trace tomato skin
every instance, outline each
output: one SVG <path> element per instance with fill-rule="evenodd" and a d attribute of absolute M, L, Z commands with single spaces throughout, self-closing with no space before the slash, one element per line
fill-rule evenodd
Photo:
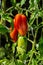
<path fill-rule="evenodd" d="M 22 48 L 26 49 L 27 43 L 27 41 L 25 37 L 21 36 L 18 38 L 18 47 L 24 47 Z"/>
<path fill-rule="evenodd" d="M 26 35 L 28 27 L 27 22 L 26 16 L 22 14 L 17 14 L 15 17 L 14 21 L 14 25 L 17 30 L 20 34 L 20 35 L 24 35 L 22 36 Z"/>
<path fill-rule="evenodd" d="M 10 33 L 10 36 L 14 43 L 15 42 L 16 42 L 18 38 L 18 32 L 15 27 Z"/>
<path fill-rule="evenodd" d="M 9 29 L 12 30 L 11 33 L 10 31 L 10 36 L 13 41 L 16 42 L 18 38 L 18 33 L 22 36 L 26 35 L 28 29 L 27 20 L 26 16 L 23 14 L 17 14 L 13 20 L 14 26 L 14 27 L 13 31 L 12 28 Z"/>

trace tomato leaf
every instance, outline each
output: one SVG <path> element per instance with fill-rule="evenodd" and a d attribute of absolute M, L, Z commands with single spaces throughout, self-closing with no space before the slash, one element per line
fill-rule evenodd
<path fill-rule="evenodd" d="M 37 65 L 37 61 L 33 58 L 32 61 L 32 65 Z"/>
<path fill-rule="evenodd" d="M 2 17 L 3 20 L 7 20 L 10 24 L 12 22 L 12 18 L 8 15 L 10 14 L 5 13 L 7 14 L 3 14 Z"/>
<path fill-rule="evenodd" d="M 16 63 L 16 65 L 24 65 L 22 61 L 21 60 L 17 60 Z"/>
<path fill-rule="evenodd" d="M 39 41 L 39 49 L 41 57 L 43 57 L 43 37 L 41 37 Z"/>
<path fill-rule="evenodd" d="M 21 0 L 21 6 L 23 6 L 25 4 L 26 0 Z"/>
<path fill-rule="evenodd" d="M 3 12 L 0 8 L 0 16 Z"/>
<path fill-rule="evenodd" d="M 6 32 L 10 32 L 8 28 L 5 26 L 1 24 L 0 25 L 0 33 L 5 34 Z"/>
<path fill-rule="evenodd" d="M 15 6 L 16 4 L 16 0 L 11 0 L 12 5 Z"/>
<path fill-rule="evenodd" d="M 29 22 L 30 26 L 31 25 L 33 24 L 35 19 L 37 16 L 38 12 L 36 11 L 34 11 L 31 15 Z"/>
<path fill-rule="evenodd" d="M 2 46 L 2 48 L 0 48 L 0 57 L 1 59 L 4 55 L 5 57 L 5 50 Z"/>

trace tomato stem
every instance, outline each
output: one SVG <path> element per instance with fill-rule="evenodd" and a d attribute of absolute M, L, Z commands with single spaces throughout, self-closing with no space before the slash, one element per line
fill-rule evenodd
<path fill-rule="evenodd" d="M 30 65 L 32 60 L 33 54 L 35 52 L 37 52 L 35 50 L 36 38 L 38 30 L 38 27 L 35 32 L 34 41 L 31 43 L 33 43 L 32 46 L 32 52 L 30 58 L 28 65 Z"/>

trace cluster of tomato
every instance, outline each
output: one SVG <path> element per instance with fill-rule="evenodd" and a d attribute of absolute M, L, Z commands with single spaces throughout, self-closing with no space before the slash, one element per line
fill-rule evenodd
<path fill-rule="evenodd" d="M 14 21 L 14 29 L 10 32 L 10 36 L 13 41 L 16 42 L 18 38 L 18 32 L 21 36 L 25 36 L 26 34 L 28 29 L 27 20 L 26 16 L 23 14 L 17 14 L 14 18 L 13 23 Z"/>

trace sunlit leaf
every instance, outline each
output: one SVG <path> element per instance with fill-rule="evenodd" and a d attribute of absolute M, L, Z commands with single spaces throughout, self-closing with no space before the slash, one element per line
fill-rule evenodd
<path fill-rule="evenodd" d="M 16 65 L 24 65 L 22 61 L 21 60 L 17 60 L 16 63 Z"/>
<path fill-rule="evenodd" d="M 11 65 L 16 65 L 14 61 L 13 60 L 8 64 Z"/>
<path fill-rule="evenodd" d="M 30 11 L 38 9 L 38 4 L 40 0 L 29 0 L 30 7 L 29 5 L 29 7 Z"/>
<path fill-rule="evenodd" d="M 43 17 L 43 10 L 39 10 L 38 14 L 39 14 L 40 17 Z"/>
<path fill-rule="evenodd" d="M 23 6 L 25 4 L 26 0 L 21 0 L 21 6 Z"/>
<path fill-rule="evenodd" d="M 12 44 L 12 50 L 14 54 L 15 51 L 16 43 Z"/>
<path fill-rule="evenodd" d="M 34 59 L 32 59 L 32 65 L 37 65 L 37 61 Z"/>

